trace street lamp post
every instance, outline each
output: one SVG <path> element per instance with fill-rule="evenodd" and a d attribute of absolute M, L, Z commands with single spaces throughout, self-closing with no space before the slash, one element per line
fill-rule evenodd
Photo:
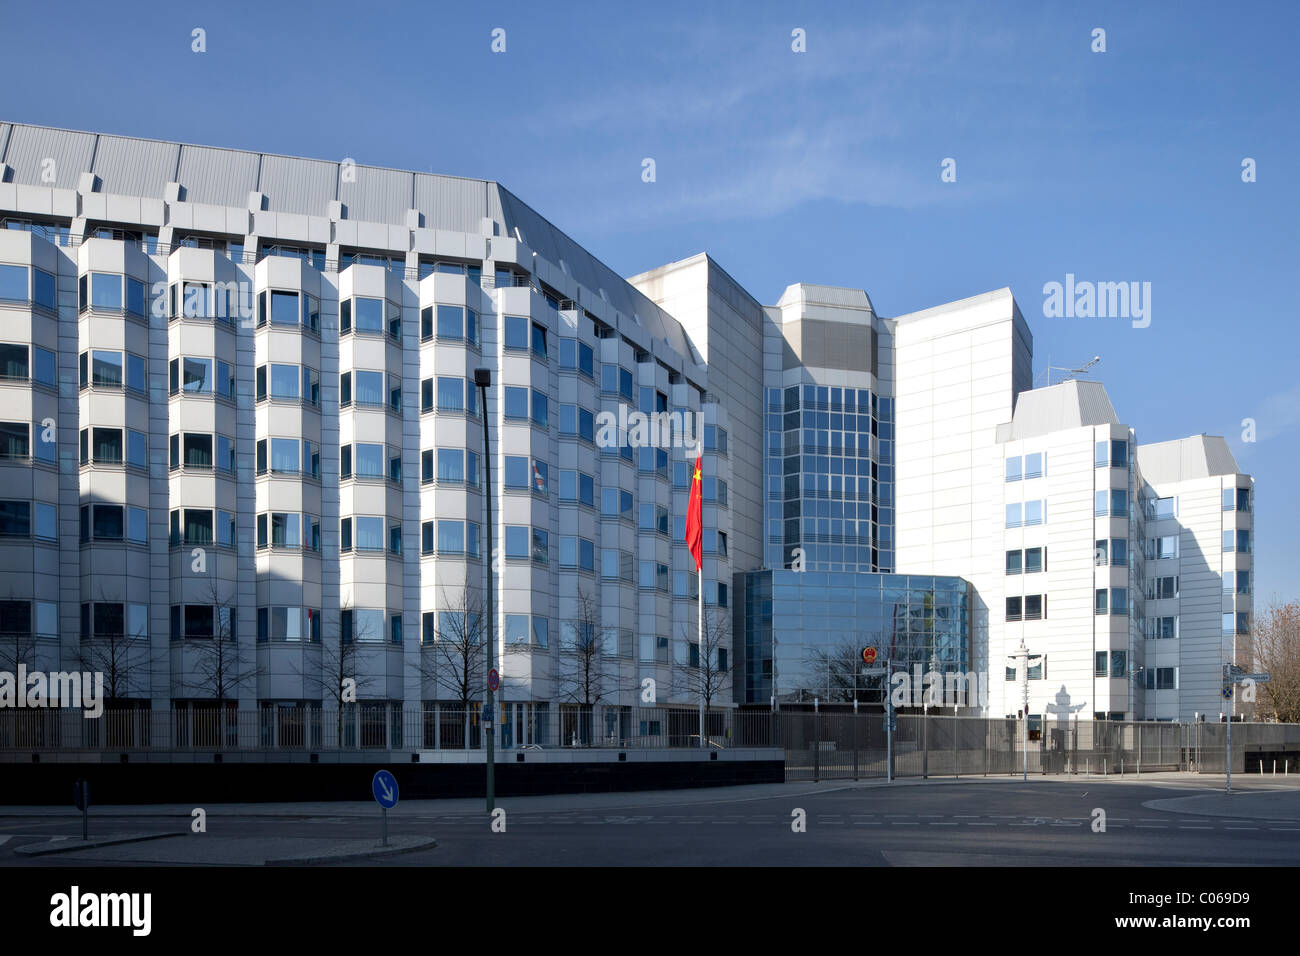
<path fill-rule="evenodd" d="M 494 773 L 495 715 L 494 693 L 490 681 L 490 674 L 494 668 L 495 636 L 493 544 L 493 517 L 492 502 L 493 492 L 487 406 L 487 392 L 491 382 L 491 371 L 486 368 L 476 368 L 474 374 L 474 382 L 480 393 L 480 406 L 483 428 L 483 453 L 485 492 L 486 555 L 488 563 L 484 644 L 486 692 L 483 725 L 485 741 L 486 787 L 486 809 L 490 814 L 494 809 L 495 787 Z"/>

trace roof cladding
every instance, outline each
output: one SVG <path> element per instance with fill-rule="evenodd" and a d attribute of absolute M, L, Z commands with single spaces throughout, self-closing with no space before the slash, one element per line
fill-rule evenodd
<path fill-rule="evenodd" d="M 1056 385 L 1022 392 L 1018 397 L 1011 424 L 997 426 L 997 440 L 1003 442 L 1045 435 L 1055 431 L 1093 425 L 1117 425 L 1121 424 L 1102 383 L 1071 380 Z"/>
<path fill-rule="evenodd" d="M 161 197 L 166 183 L 175 178 L 181 146 L 122 137 L 100 135 L 94 154 L 94 172 L 101 181 L 101 191 L 128 195 Z"/>
<path fill-rule="evenodd" d="M 498 222 L 502 236 L 514 237 L 517 228 L 527 246 L 547 260 L 566 269 L 572 278 L 598 296 L 602 289 L 611 305 L 689 359 L 695 355 L 680 324 L 622 277 L 496 182 L 367 166 L 345 167 L 337 162 L 16 124 L 0 124 L 0 161 L 14 168 L 13 183 L 76 188 L 82 171 L 94 171 L 101 178 L 103 192 L 162 199 L 166 182 L 180 182 L 185 202 L 245 208 L 251 191 L 265 194 L 269 211 L 326 217 L 329 203 L 337 198 L 346 206 L 348 219 L 406 227 L 406 212 L 414 208 L 423 214 L 426 228 L 479 234 L 484 217 Z M 41 178 L 53 158 L 56 181 Z"/>
<path fill-rule="evenodd" d="M 1239 467 L 1224 437 L 1199 435 L 1180 439 L 1146 445 L 1139 445 L 1136 451 L 1137 462 L 1144 479 L 1154 484 L 1215 476 L 1239 474 Z"/>
<path fill-rule="evenodd" d="M 255 189 L 266 195 L 268 211 L 320 216 L 327 214 L 328 202 L 336 198 L 339 164 L 325 161 L 296 159 L 275 155 L 262 154 L 261 169 L 257 185 L 248 187 L 250 192 Z"/>
<path fill-rule="evenodd" d="M 12 181 L 17 184 L 50 186 L 56 188 L 76 188 L 81 172 L 90 171 L 97 135 L 15 124 L 12 128 L 2 161 L 13 168 Z"/>

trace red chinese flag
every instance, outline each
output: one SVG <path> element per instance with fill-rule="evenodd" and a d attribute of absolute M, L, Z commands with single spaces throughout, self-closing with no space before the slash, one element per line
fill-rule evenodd
<path fill-rule="evenodd" d="M 697 457 L 690 493 L 685 526 L 685 541 L 695 561 L 697 571 L 702 569 L 702 483 L 701 458 Z"/>

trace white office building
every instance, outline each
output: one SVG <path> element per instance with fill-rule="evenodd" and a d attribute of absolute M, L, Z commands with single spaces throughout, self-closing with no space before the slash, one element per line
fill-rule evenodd
<path fill-rule="evenodd" d="M 1141 447 L 1095 382 L 1032 389 L 1032 334 L 1007 289 L 893 319 L 877 316 L 865 291 L 799 284 L 765 307 L 703 253 L 625 280 L 497 183 L 484 181 L 0 122 L 0 667 L 106 669 L 118 706 L 299 712 L 338 705 L 343 677 L 355 679 L 363 736 L 386 741 L 421 713 L 426 746 L 461 746 L 476 743 L 483 673 L 447 648 L 478 641 L 487 574 L 495 574 L 501 744 L 621 735 L 650 678 L 656 705 L 692 714 L 705 684 L 714 706 L 751 705 L 794 694 L 746 632 L 755 619 L 738 594 L 763 569 L 850 576 L 877 609 L 897 599 L 892 628 L 940 603 L 952 617 L 900 634 L 917 656 L 992 676 L 989 714 L 1016 713 L 1029 686 L 1029 712 L 1181 719 L 1217 710 L 1217 675 L 1250 624 L 1252 486 L 1220 439 L 1201 437 Z M 633 412 L 675 421 L 703 440 L 705 665 L 697 642 L 698 584 L 682 538 L 693 450 L 674 433 L 648 443 L 637 429 L 601 430 L 608 415 L 630 427 Z M 821 638 L 850 648 L 864 640 L 849 614 Z M 1032 656 L 1027 679 L 1006 669 L 1022 640 Z M 483 491 L 489 466 L 495 491 L 489 555 Z M 473 384 L 477 367 L 493 373 L 485 409 Z M 493 457 L 483 458 L 484 417 Z"/>

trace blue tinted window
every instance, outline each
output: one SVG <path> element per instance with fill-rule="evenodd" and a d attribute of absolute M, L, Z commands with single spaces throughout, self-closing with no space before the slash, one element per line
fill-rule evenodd
<path fill-rule="evenodd" d="M 123 306 L 122 297 L 122 276 L 114 274 L 100 273 L 92 273 L 91 294 L 91 303 L 93 308 L 108 310 L 121 310 Z"/>
<path fill-rule="evenodd" d="M 29 301 L 28 270 L 25 266 L 6 265 L 0 264 L 0 300 L 23 302 Z"/>

